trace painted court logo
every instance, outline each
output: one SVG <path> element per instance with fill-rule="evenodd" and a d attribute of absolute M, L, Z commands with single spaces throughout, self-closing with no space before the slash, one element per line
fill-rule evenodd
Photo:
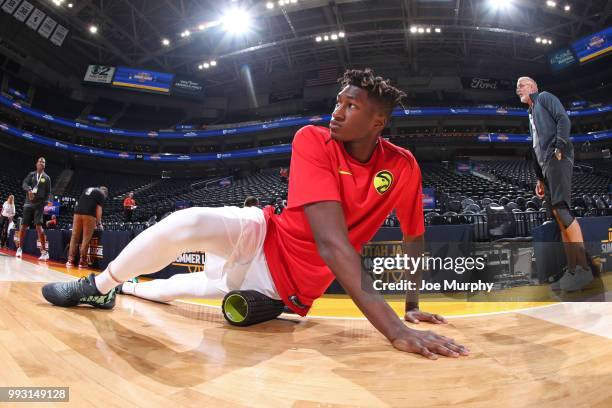
<path fill-rule="evenodd" d="M 381 195 L 385 193 L 391 186 L 393 182 L 393 176 L 391 172 L 386 170 L 383 170 L 378 172 L 375 176 L 373 180 L 373 185 L 376 191 Z"/>

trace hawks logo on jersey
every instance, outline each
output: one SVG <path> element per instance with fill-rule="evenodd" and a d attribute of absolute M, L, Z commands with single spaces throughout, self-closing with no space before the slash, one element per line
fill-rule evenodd
<path fill-rule="evenodd" d="M 393 176 L 391 172 L 387 170 L 383 170 L 378 172 L 375 176 L 373 180 L 373 185 L 377 192 L 382 195 L 390 188 L 393 182 Z"/>

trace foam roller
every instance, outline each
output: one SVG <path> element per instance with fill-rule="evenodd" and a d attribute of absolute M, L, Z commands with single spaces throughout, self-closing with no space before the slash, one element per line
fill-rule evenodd
<path fill-rule="evenodd" d="M 231 325 L 240 326 L 247 326 L 274 319 L 280 315 L 284 309 L 284 303 L 279 300 L 272 299 L 256 291 L 250 290 L 232 291 L 226 294 L 223 300 L 222 306 L 222 310 L 224 317 Z"/>

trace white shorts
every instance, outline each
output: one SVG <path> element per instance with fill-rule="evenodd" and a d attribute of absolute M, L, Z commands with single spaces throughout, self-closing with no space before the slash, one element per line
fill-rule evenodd
<path fill-rule="evenodd" d="M 265 257 L 263 246 L 267 230 L 267 226 L 263 210 L 256 207 L 249 207 L 241 208 L 232 206 L 230 207 L 209 208 L 206 210 L 217 212 L 225 227 L 225 232 L 219 231 L 219 244 L 226 248 L 234 248 L 229 251 L 217 251 L 209 249 L 206 254 L 205 275 L 210 280 L 210 284 L 214 284 L 220 292 L 226 293 L 232 290 L 255 290 L 271 298 L 281 300 L 273 282 Z"/>

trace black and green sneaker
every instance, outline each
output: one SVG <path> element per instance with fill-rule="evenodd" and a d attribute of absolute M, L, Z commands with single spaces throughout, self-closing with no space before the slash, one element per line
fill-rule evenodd
<path fill-rule="evenodd" d="M 57 306 L 68 307 L 76 306 L 80 304 L 87 304 L 97 308 L 106 309 L 112 309 L 115 304 L 115 289 L 104 295 L 99 292 L 95 285 L 95 276 L 92 272 L 88 277 L 84 277 L 76 281 L 66 282 L 52 283 L 44 285 L 42 289 L 43 297 L 49 302 Z"/>

